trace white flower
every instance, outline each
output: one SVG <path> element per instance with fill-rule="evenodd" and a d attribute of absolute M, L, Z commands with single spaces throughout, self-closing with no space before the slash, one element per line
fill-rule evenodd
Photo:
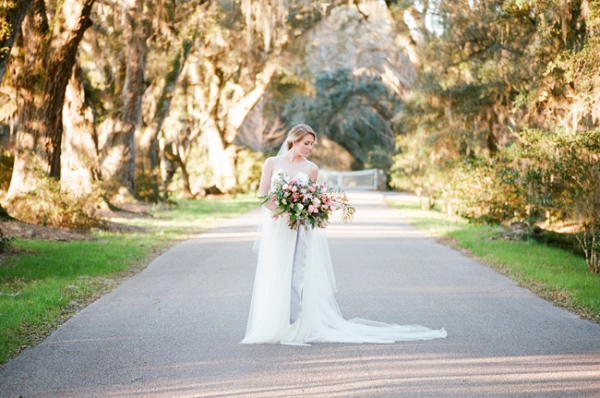
<path fill-rule="evenodd" d="M 314 198 L 312 202 L 314 206 L 318 206 L 322 203 L 321 202 L 318 198 Z"/>
<path fill-rule="evenodd" d="M 303 188 L 300 190 L 300 193 L 305 194 L 307 191 L 307 189 Z"/>
<path fill-rule="evenodd" d="M 305 206 L 301 204 L 297 204 L 297 208 L 300 210 L 302 210 L 304 207 Z"/>
<path fill-rule="evenodd" d="M 282 186 L 282 190 L 287 190 L 289 189 L 289 185 L 287 183 Z"/>

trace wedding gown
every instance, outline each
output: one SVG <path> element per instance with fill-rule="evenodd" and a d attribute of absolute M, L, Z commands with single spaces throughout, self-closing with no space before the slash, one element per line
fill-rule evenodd
<path fill-rule="evenodd" d="M 335 299 L 336 285 L 327 241 L 324 230 L 319 228 L 314 229 L 301 227 L 296 230 L 289 229 L 284 218 L 273 219 L 269 210 L 262 207 L 262 228 L 254 286 L 245 338 L 240 343 L 245 344 L 277 343 L 295 345 L 309 345 L 314 342 L 367 343 L 391 343 L 399 341 L 427 340 L 447 337 L 444 329 L 434 330 L 418 325 L 403 325 L 389 324 L 357 318 L 349 320 L 344 319 Z M 295 178 L 304 182 L 308 182 L 308 176 L 300 172 Z M 273 180 L 284 170 L 278 170 L 273 175 Z"/>

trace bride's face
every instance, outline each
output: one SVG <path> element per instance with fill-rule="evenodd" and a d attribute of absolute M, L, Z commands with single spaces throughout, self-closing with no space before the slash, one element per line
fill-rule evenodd
<path fill-rule="evenodd" d="M 303 157 L 307 157 L 310 153 L 313 147 L 314 143 L 315 140 L 313 135 L 311 134 L 306 134 L 299 140 L 294 143 L 294 147 L 297 153 L 301 155 Z"/>

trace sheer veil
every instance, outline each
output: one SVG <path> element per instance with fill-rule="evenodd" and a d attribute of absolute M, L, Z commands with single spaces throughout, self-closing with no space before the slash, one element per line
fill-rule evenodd
<path fill-rule="evenodd" d="M 289 151 L 288 148 L 288 142 L 287 137 L 283 142 L 276 156 L 279 157 L 279 156 L 283 156 Z"/>
<path fill-rule="evenodd" d="M 252 250 L 254 253 L 258 253 L 260 248 L 260 244 L 263 225 L 270 215 L 270 210 L 265 207 L 266 206 L 261 206 L 260 212 L 261 212 L 256 235 Z M 276 156 L 278 157 L 283 156 L 288 153 L 288 142 L 286 138 L 283 142 Z"/>

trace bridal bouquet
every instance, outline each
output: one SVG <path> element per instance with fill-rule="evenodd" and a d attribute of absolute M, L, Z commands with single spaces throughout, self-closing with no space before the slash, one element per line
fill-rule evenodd
<path fill-rule="evenodd" d="M 264 204 L 271 200 L 276 206 L 273 216 L 274 218 L 285 217 L 289 228 L 295 230 L 302 224 L 306 226 L 325 228 L 328 224 L 331 213 L 338 209 L 342 211 L 342 220 L 346 222 L 352 219 L 355 209 L 351 206 L 345 193 L 339 190 L 333 189 L 324 184 L 311 181 L 304 183 L 296 179 L 286 180 L 284 173 L 280 173 L 272 184 L 273 188 L 268 194 L 262 197 Z"/>

